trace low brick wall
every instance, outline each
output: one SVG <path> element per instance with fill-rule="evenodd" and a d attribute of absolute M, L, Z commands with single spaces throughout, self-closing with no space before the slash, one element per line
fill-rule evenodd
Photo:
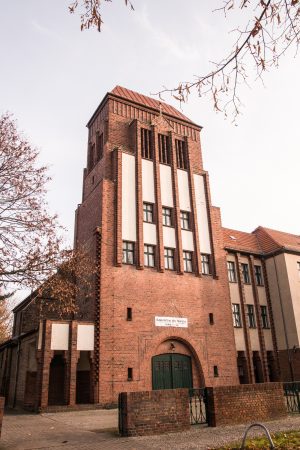
<path fill-rule="evenodd" d="M 171 432 L 177 432 L 190 429 L 190 422 L 188 393 L 188 389 L 178 389 L 174 390 L 159 390 L 143 392 L 135 392 L 121 393 L 119 396 L 119 431 L 122 436 L 137 436 L 159 434 Z"/>
<path fill-rule="evenodd" d="M 5 397 L 0 397 L 0 438 L 1 436 L 2 424 L 4 411 L 5 399 Z"/>
<path fill-rule="evenodd" d="M 282 383 L 276 382 L 274 383 L 268 383 L 241 385 L 222 387 L 207 388 L 207 413 L 208 425 L 213 427 L 223 425 L 229 425 L 276 419 L 287 416 L 287 412 L 285 402 Z"/>

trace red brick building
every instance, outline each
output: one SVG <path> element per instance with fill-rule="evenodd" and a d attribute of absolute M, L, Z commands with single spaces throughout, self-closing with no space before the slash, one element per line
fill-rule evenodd
<path fill-rule="evenodd" d="M 32 367 L 24 367 L 20 375 L 20 348 L 24 355 L 28 353 L 23 330 L 15 327 L 14 338 L 4 349 L 12 348 L 16 354 L 6 389 L 10 404 L 24 403 L 24 397 L 35 391 L 35 405 L 42 407 L 56 403 L 73 404 L 80 401 L 75 389 L 87 391 L 84 401 L 107 405 L 116 403 L 119 392 L 162 388 L 234 384 L 238 382 L 234 336 L 226 268 L 226 263 L 219 209 L 211 205 L 208 173 L 203 169 L 200 138 L 201 128 L 171 106 L 117 86 L 113 91 L 107 94 L 88 123 L 89 136 L 88 140 L 87 167 L 84 171 L 82 203 L 76 209 L 75 246 L 85 245 L 96 258 L 98 268 L 93 299 L 80 301 L 80 322 L 58 322 L 52 319 L 40 324 L 34 313 L 35 298 L 27 299 L 15 309 L 15 323 L 24 323 L 25 311 L 33 311 L 35 322 L 30 331 L 36 353 Z M 94 339 L 83 340 L 83 335 L 90 333 L 94 324 Z M 84 327 L 86 332 L 80 331 L 82 340 L 78 340 L 78 327 Z M 23 388 L 15 386 L 22 377 Z M 55 385 L 60 387 L 60 393 L 55 392 Z"/>
<path fill-rule="evenodd" d="M 34 293 L 15 308 L 13 338 L 0 347 L 0 388 L 10 406 L 21 405 L 35 409 L 58 405 L 74 406 L 81 403 L 93 403 L 104 406 L 116 404 L 119 392 L 183 387 L 222 386 L 273 380 L 280 377 L 278 358 L 282 347 L 274 325 L 280 316 L 280 309 L 276 309 L 278 292 L 268 285 L 268 276 L 274 285 L 272 269 L 268 274 L 268 255 L 271 250 L 263 248 L 269 241 L 264 235 L 265 229 L 258 228 L 253 234 L 222 229 L 219 209 L 211 205 L 208 173 L 203 168 L 200 137 L 201 128 L 171 106 L 117 86 L 106 95 L 88 123 L 87 166 L 84 170 L 82 202 L 76 210 L 74 246 L 84 246 L 94 256 L 97 269 L 92 297 L 79 299 L 79 313 L 74 320 L 61 320 L 53 313 L 41 321 Z M 260 266 L 263 285 L 259 284 L 256 266 Z M 248 265 L 248 279 L 245 271 Z"/>

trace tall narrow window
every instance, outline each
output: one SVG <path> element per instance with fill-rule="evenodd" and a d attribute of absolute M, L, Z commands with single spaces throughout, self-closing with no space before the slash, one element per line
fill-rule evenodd
<path fill-rule="evenodd" d="M 242 327 L 241 317 L 240 310 L 240 305 L 238 304 L 232 304 L 233 322 L 234 327 L 238 328 Z"/>
<path fill-rule="evenodd" d="M 94 151 L 95 145 L 91 143 L 90 143 L 88 147 L 88 171 L 92 170 L 92 169 L 94 165 Z"/>
<path fill-rule="evenodd" d="M 193 272 L 192 256 L 192 252 L 188 251 L 183 251 L 183 257 L 184 271 L 187 272 Z"/>
<path fill-rule="evenodd" d="M 261 308 L 261 313 L 262 327 L 264 329 L 269 329 L 270 327 L 268 316 L 267 310 L 267 306 L 263 305 L 259 307 Z"/>
<path fill-rule="evenodd" d="M 127 309 L 127 321 L 132 321 L 132 309 L 133 308 L 129 307 Z"/>
<path fill-rule="evenodd" d="M 169 137 L 165 135 L 160 134 L 158 135 L 159 151 L 159 159 L 161 163 L 170 165 L 171 163 L 171 159 L 170 142 Z"/>
<path fill-rule="evenodd" d="M 180 216 L 181 228 L 184 230 L 190 230 L 190 213 L 187 211 L 180 211 Z"/>
<path fill-rule="evenodd" d="M 263 285 L 262 268 L 262 267 L 258 265 L 254 265 L 255 277 L 256 283 L 258 286 L 262 286 Z"/>
<path fill-rule="evenodd" d="M 173 225 L 172 220 L 172 210 L 171 208 L 163 207 L 162 210 L 162 221 L 164 226 L 171 226 Z"/>
<path fill-rule="evenodd" d="M 254 305 L 248 304 L 247 306 L 247 310 L 248 324 L 249 328 L 256 328 L 256 324 L 254 310 Z"/>
<path fill-rule="evenodd" d="M 153 160 L 153 154 L 151 138 L 151 131 L 147 129 L 143 128 L 141 128 L 141 144 L 142 158 Z"/>
<path fill-rule="evenodd" d="M 297 262 L 298 277 L 300 278 L 300 261 Z"/>
<path fill-rule="evenodd" d="M 123 241 L 123 258 L 122 262 L 125 264 L 134 264 L 134 243 L 132 242 L 127 241 Z"/>
<path fill-rule="evenodd" d="M 185 141 L 179 140 L 176 139 L 175 142 L 176 149 L 177 165 L 178 168 L 186 170 L 187 168 L 187 162 L 186 145 Z"/>
<path fill-rule="evenodd" d="M 245 263 L 243 263 L 241 264 L 242 268 L 243 280 L 245 284 L 250 284 L 250 278 L 249 269 L 249 265 Z"/>
<path fill-rule="evenodd" d="M 153 204 L 147 203 L 143 203 L 143 218 L 144 222 L 153 223 Z"/>
<path fill-rule="evenodd" d="M 144 265 L 148 267 L 154 267 L 155 265 L 155 255 L 154 246 L 152 245 L 145 244 L 144 247 Z"/>
<path fill-rule="evenodd" d="M 230 282 L 236 282 L 236 276 L 235 263 L 232 261 L 228 261 L 227 264 L 228 274 L 228 278 Z"/>
<path fill-rule="evenodd" d="M 96 134 L 96 147 L 97 157 L 97 161 L 101 160 L 103 156 L 103 133 L 100 134 L 98 131 Z"/>
<path fill-rule="evenodd" d="M 127 377 L 128 381 L 132 381 L 133 379 L 133 368 L 128 368 L 127 371 Z"/>
<path fill-rule="evenodd" d="M 174 249 L 170 248 L 164 248 L 164 256 L 165 268 L 170 270 L 174 270 Z"/>
<path fill-rule="evenodd" d="M 202 274 L 209 275 L 211 273 L 210 264 L 210 255 L 206 254 L 201 254 L 201 268 Z"/>

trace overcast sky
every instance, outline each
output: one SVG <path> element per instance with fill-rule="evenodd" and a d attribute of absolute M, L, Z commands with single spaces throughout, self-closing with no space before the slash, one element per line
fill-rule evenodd
<path fill-rule="evenodd" d="M 211 11 L 222 4 L 221 0 L 202 2 L 198 0 L 134 0 L 135 12 L 125 7 L 122 0 L 105 3 L 103 10 L 104 26 L 100 34 L 95 30 L 80 32 L 80 17 L 68 14 L 68 0 L 0 0 L 1 27 L 0 32 L 1 61 L 0 80 L 0 112 L 11 111 L 32 143 L 40 149 L 42 163 L 49 165 L 52 177 L 48 197 L 51 210 L 58 213 L 62 224 L 67 228 L 70 242 L 73 238 L 74 210 L 81 199 L 82 171 L 86 161 L 87 130 L 85 125 L 105 94 L 118 84 L 147 95 L 160 90 L 164 85 L 172 87 L 182 80 L 192 79 L 194 74 L 203 74 L 210 68 L 209 61 L 216 61 L 230 50 L 232 36 L 229 32 L 243 17 L 238 13 L 225 20 L 221 13 Z M 250 231 L 261 225 L 300 235 L 299 216 L 300 191 L 299 186 L 300 158 L 299 154 L 300 136 L 299 111 L 300 98 L 299 79 L 300 60 L 291 53 L 283 59 L 279 68 L 267 74 L 264 87 L 260 82 L 255 82 L 250 89 L 242 86 L 241 94 L 244 105 L 237 126 L 214 112 L 210 100 L 191 96 L 188 103 L 182 107 L 183 113 L 202 126 L 202 143 L 204 168 L 209 171 L 213 205 L 221 207 L 223 226 Z M 166 97 L 176 108 L 176 101 Z"/>

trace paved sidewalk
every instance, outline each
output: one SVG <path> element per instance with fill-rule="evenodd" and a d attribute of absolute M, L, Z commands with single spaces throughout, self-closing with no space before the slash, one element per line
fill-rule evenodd
<path fill-rule="evenodd" d="M 31 414 L 6 414 L 4 417 L 0 450 L 39 450 L 54 449 L 59 450 L 63 449 L 68 450 L 74 449 L 91 450 L 101 449 L 106 450 L 201 450 L 205 450 L 234 441 L 241 443 L 246 424 L 233 427 L 211 428 L 204 426 L 197 426 L 186 432 L 155 436 L 132 438 L 120 438 L 117 433 L 117 410 L 92 410 L 83 411 L 56 413 L 48 413 L 39 415 Z M 268 422 L 267 426 L 271 432 L 286 430 L 300 429 L 300 415 L 290 416 L 284 420 Z M 253 430 L 252 435 L 262 434 L 259 430 Z"/>

